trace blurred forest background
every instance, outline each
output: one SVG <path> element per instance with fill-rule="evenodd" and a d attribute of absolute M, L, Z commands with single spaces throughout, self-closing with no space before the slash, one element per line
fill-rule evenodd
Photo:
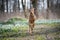
<path fill-rule="evenodd" d="M 31 6 L 34 5 L 34 7 L 36 10 L 35 11 L 35 15 L 40 19 L 60 19 L 60 0 L 36 0 L 32 3 L 30 3 L 34 0 L 0 0 L 0 21 L 3 21 L 8 19 L 12 17 L 21 17 L 28 18 L 30 11 Z"/>

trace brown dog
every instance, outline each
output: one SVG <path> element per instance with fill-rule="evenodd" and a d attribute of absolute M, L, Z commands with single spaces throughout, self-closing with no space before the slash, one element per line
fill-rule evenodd
<path fill-rule="evenodd" d="M 33 7 L 30 11 L 29 20 L 29 30 L 30 34 L 32 34 L 35 23 L 34 23 L 36 18 L 34 14 L 34 9 Z"/>

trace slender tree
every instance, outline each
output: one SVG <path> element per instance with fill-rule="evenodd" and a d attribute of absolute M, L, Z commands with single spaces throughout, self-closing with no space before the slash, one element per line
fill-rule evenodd
<path fill-rule="evenodd" d="M 17 0 L 14 0 L 13 11 L 16 12 L 17 6 Z"/>
<path fill-rule="evenodd" d="M 23 0 L 22 1 L 22 5 L 25 17 L 26 18 L 27 18 L 26 9 L 26 0 L 24 0 L 24 3 Z"/>
<path fill-rule="evenodd" d="M 57 0 L 57 9 L 59 5 L 58 6 L 58 1 L 60 0 Z"/>
<path fill-rule="evenodd" d="M 49 9 L 49 0 L 47 0 L 47 6 Z"/>
<path fill-rule="evenodd" d="M 1 11 L 2 0 L 1 0 L 0 5 L 0 13 Z"/>
<path fill-rule="evenodd" d="M 48 19 L 49 18 L 48 14 L 49 16 L 49 0 L 47 0 L 47 4 L 46 15 L 46 19 Z"/>
<path fill-rule="evenodd" d="M 20 11 L 20 4 L 19 0 L 18 1 L 18 8 Z"/>
<path fill-rule="evenodd" d="M 6 5 L 7 11 L 8 13 L 8 0 L 6 0 Z"/>
<path fill-rule="evenodd" d="M 3 13 L 4 11 L 4 0 L 2 0 L 2 2 L 1 9 Z"/>

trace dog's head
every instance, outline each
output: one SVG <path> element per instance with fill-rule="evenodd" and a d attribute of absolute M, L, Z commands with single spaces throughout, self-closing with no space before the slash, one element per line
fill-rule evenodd
<path fill-rule="evenodd" d="M 30 12 L 32 13 L 30 14 L 34 14 L 34 8 L 31 8 Z"/>

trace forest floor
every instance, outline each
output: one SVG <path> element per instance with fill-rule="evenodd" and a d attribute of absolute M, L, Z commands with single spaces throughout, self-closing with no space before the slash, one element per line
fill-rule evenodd
<path fill-rule="evenodd" d="M 0 29 L 0 40 L 60 40 L 60 23 L 57 23 L 57 24 L 49 24 L 48 26 L 47 24 L 38 24 L 38 25 L 36 24 L 34 30 L 33 30 L 33 34 L 32 35 L 29 34 L 28 29 L 29 29 L 28 25 L 27 26 L 22 26 L 20 25 L 21 27 L 17 27 L 17 25 L 13 25 L 16 26 L 16 27 L 11 27 L 11 28 L 9 28 L 9 26 L 5 26 L 10 24 L 3 24 L 3 26 L 1 27 L 0 28 L 3 28 L 3 30 L 2 29 Z M 7 29 L 6 31 L 5 29 Z M 3 31 L 2 33 L 1 31 Z M 10 31 L 13 30 L 13 31 Z M 11 25 L 11 26 L 13 26 Z M 10 30 L 10 29 L 12 29 Z M 1 25 L 1 24 L 0 24 Z M 25 24 L 24 24 L 25 25 Z M 3 27 L 4 27 L 4 28 Z M 8 31 L 8 32 L 7 32 Z"/>
<path fill-rule="evenodd" d="M 4 37 L 0 37 L 1 39 L 0 40 L 56 40 L 60 40 L 60 29 L 58 28 L 53 28 L 55 27 L 51 28 L 53 27 L 49 27 L 45 25 L 44 26 L 42 25 L 38 25 L 36 26 L 35 26 L 33 34 L 31 36 L 28 32 L 28 30 L 23 31 L 25 30 L 20 31 L 13 35 L 9 37 L 9 36 Z M 10 33 L 9 32 L 9 34 L 10 34 Z M 2 39 L 2 38 L 3 38 L 4 39 Z"/>

